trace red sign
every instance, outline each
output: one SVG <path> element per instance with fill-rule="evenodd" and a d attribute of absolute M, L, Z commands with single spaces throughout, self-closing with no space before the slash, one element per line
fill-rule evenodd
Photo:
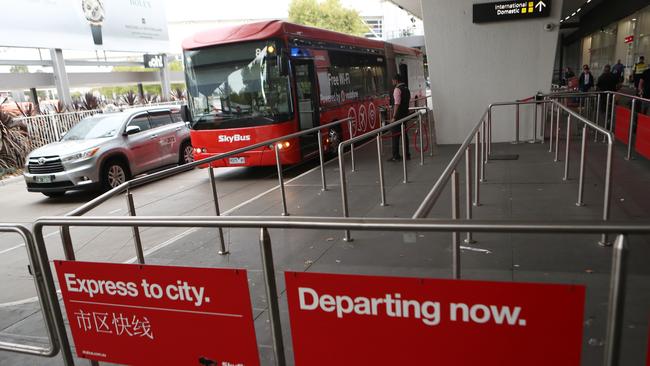
<path fill-rule="evenodd" d="M 201 365 L 213 361 L 215 366 L 259 365 L 259 360 L 247 280 L 246 270 L 81 262 L 69 261 L 54 261 L 78 357 L 107 362 L 134 365 Z"/>
<path fill-rule="evenodd" d="M 409 278 L 286 272 L 285 276 L 294 353 L 296 365 L 450 365 L 549 366 L 580 366 L 585 288 L 579 285 L 564 285 Z"/>
<path fill-rule="evenodd" d="M 650 159 L 650 116 L 642 113 L 637 113 L 637 128 L 635 142 L 635 149 L 639 154 L 647 159 Z"/>
<path fill-rule="evenodd" d="M 634 39 L 634 36 L 632 35 L 628 36 L 627 35 L 624 39 L 624 42 L 625 44 L 632 43 Z"/>
<path fill-rule="evenodd" d="M 615 138 L 621 142 L 627 145 L 629 137 L 630 120 L 631 114 L 631 110 L 625 107 L 617 106 L 616 109 L 616 114 L 614 124 L 614 130 Z"/>

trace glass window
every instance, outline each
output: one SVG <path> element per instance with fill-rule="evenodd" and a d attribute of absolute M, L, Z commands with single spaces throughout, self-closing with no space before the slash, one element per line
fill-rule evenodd
<path fill-rule="evenodd" d="M 213 47 L 185 52 L 187 86 L 188 84 L 189 101 L 193 122 L 193 129 L 212 129 L 245 127 L 270 124 L 289 120 L 292 115 L 292 108 L 288 75 L 280 76 L 279 50 L 275 41 L 263 41 Z"/>
<path fill-rule="evenodd" d="M 108 138 L 116 136 L 123 124 L 123 116 L 117 115 L 96 115 L 82 120 L 69 130 L 62 139 L 62 141 L 81 140 L 101 138 Z"/>
<path fill-rule="evenodd" d="M 155 112 L 149 112 L 149 120 L 151 128 L 156 128 L 171 124 L 172 122 L 169 111 L 159 111 Z"/>
<path fill-rule="evenodd" d="M 385 94 L 387 90 L 386 81 L 384 75 L 384 58 L 380 55 L 371 55 L 358 53 L 335 51 L 330 51 L 329 55 L 331 65 L 327 71 L 319 70 L 318 76 L 321 93 L 321 103 L 326 104 L 330 103 L 343 102 L 360 98 L 373 97 L 377 97 Z"/>
<path fill-rule="evenodd" d="M 175 123 L 179 122 L 183 122 L 182 115 L 181 117 L 180 111 L 176 110 L 172 110 L 171 113 L 171 117 L 173 122 Z"/>
<path fill-rule="evenodd" d="M 129 123 L 128 126 L 136 126 L 140 127 L 140 132 L 150 129 L 150 125 L 148 117 L 146 114 L 145 114 L 134 117 Z"/>

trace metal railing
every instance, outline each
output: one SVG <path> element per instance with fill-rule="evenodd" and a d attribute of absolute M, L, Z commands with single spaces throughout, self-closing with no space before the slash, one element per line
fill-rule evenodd
<path fill-rule="evenodd" d="M 491 131 L 492 119 L 492 108 L 499 106 L 517 106 L 531 104 L 551 104 L 557 106 L 556 123 L 555 161 L 558 161 L 560 126 L 561 117 L 559 112 L 564 111 L 566 115 L 566 141 L 564 175 L 563 180 L 569 180 L 570 140 L 571 118 L 583 123 L 577 205 L 584 205 L 583 198 L 586 152 L 586 145 L 587 127 L 591 128 L 605 135 L 608 140 L 605 177 L 603 212 L 602 217 L 604 221 L 609 220 L 611 195 L 612 161 L 614 139 L 612 133 L 588 120 L 582 116 L 556 101 L 545 100 L 541 101 L 507 102 L 490 104 L 484 113 L 479 122 L 470 132 L 454 156 L 414 214 L 413 218 L 425 218 L 434 206 L 450 179 L 452 183 L 452 219 L 460 219 L 458 165 L 465 156 L 465 163 L 466 219 L 472 219 L 472 206 L 480 206 L 479 189 L 479 183 L 485 181 L 485 166 L 488 161 L 492 143 Z M 460 263 L 460 252 L 459 233 L 453 235 L 453 253 L 456 258 L 455 262 Z M 471 148 L 472 140 L 474 140 L 475 159 L 474 166 L 475 170 L 474 179 L 474 199 L 472 203 L 472 193 Z M 518 140 L 519 126 L 519 119 L 515 117 L 515 125 L 516 143 Z M 599 243 L 603 245 L 610 245 L 604 232 Z M 468 232 L 465 242 L 473 242 L 472 235 Z M 551 131 L 553 131 L 553 119 L 551 119 Z"/>
<path fill-rule="evenodd" d="M 611 132 L 613 132 L 616 118 L 616 101 L 617 97 L 629 99 L 631 100 L 629 127 L 627 139 L 627 148 L 625 160 L 632 160 L 632 147 L 635 142 L 634 132 L 636 122 L 637 108 L 639 104 L 650 103 L 650 99 L 618 92 L 608 91 L 597 91 L 599 92 L 577 93 L 552 93 L 545 96 L 548 98 L 563 99 L 565 100 L 571 98 L 580 100 L 580 109 L 583 110 L 583 105 L 585 105 L 584 111 L 586 116 L 595 120 L 595 124 L 599 124 L 601 99 L 601 96 L 605 95 L 605 120 L 603 126 Z M 596 134 L 595 140 L 599 137 Z"/>
<path fill-rule="evenodd" d="M 135 208 L 130 190 L 136 187 L 166 178 L 193 169 L 198 166 L 209 165 L 208 170 L 216 216 L 220 216 L 220 209 L 213 167 L 211 163 L 246 152 L 263 147 L 273 147 L 276 163 L 283 210 L 282 211 L 283 216 L 289 215 L 287 208 L 281 157 L 281 143 L 304 135 L 317 133 L 322 190 L 326 190 L 324 151 L 322 141 L 321 131 L 332 127 L 336 127 L 343 123 L 348 123 L 348 128 L 352 131 L 352 118 L 343 119 L 302 131 L 279 137 L 237 149 L 183 165 L 164 170 L 127 181 L 69 212 L 64 216 L 81 216 L 113 197 L 125 191 L 129 216 L 136 216 Z M 66 259 L 75 259 L 74 252 L 71 243 L 71 235 L 68 227 L 62 226 L 60 235 L 64 244 Z M 224 255 L 229 253 L 225 246 L 223 231 L 219 228 L 220 254 Z M 136 242 L 140 241 L 139 229 L 134 227 L 134 235 Z M 353 150 L 351 159 L 354 161 Z M 138 260 L 142 259 L 139 253 Z"/>
<path fill-rule="evenodd" d="M 30 344 L 23 344 L 0 340 L 0 350 L 44 357 L 55 357 L 61 349 L 63 354 L 71 357 L 71 352 L 65 330 L 65 326 L 60 308 L 51 270 L 47 258 L 46 247 L 38 245 L 32 234 L 26 227 L 16 224 L 6 224 L 0 223 L 0 232 L 17 234 L 23 239 L 28 255 L 28 259 L 37 293 L 37 297 L 39 302 L 49 343 L 47 347 Z"/>
<path fill-rule="evenodd" d="M 349 212 L 344 152 L 346 146 L 350 146 L 353 152 L 355 143 L 374 137 L 376 141 L 380 194 L 380 206 L 386 206 L 386 196 L 384 184 L 384 179 L 382 155 L 383 146 L 382 143 L 382 132 L 391 131 L 399 126 L 401 143 L 403 175 L 403 184 L 408 183 L 407 158 L 406 144 L 405 143 L 408 138 L 406 125 L 417 117 L 420 142 L 420 166 L 424 165 L 423 127 L 422 122 L 422 117 L 425 113 L 426 107 L 418 108 L 418 111 L 396 121 L 376 129 L 342 142 L 338 147 L 338 154 L 342 207 L 343 217 L 349 217 Z M 353 173 L 356 170 L 353 153 L 351 156 L 351 169 Z M 349 231 L 345 231 L 344 241 L 352 241 Z"/>
<path fill-rule="evenodd" d="M 286 365 L 286 357 L 284 347 L 271 239 L 268 229 L 351 230 L 360 231 L 437 232 L 524 233 L 548 233 L 587 234 L 595 233 L 617 234 L 612 260 L 604 353 L 604 366 L 618 365 L 623 309 L 625 299 L 624 288 L 626 269 L 626 255 L 627 251 L 626 234 L 650 234 L 650 224 L 614 223 L 596 221 L 575 223 L 559 222 L 542 222 L 455 220 L 376 218 L 276 217 L 216 217 L 210 216 L 188 217 L 47 217 L 39 219 L 34 226 L 35 239 L 38 247 L 42 249 L 39 255 L 42 262 L 47 263 L 43 232 L 44 227 L 51 226 L 120 227 L 190 227 L 215 228 L 252 228 L 260 230 L 260 250 L 267 298 L 273 348 L 276 365 Z M 56 322 L 57 332 L 63 339 L 67 339 L 65 324 Z M 459 278 L 460 269 L 452 256 L 452 277 Z M 64 364 L 68 366 L 74 364 L 71 353 L 63 353 Z M 47 281 L 48 293 L 55 292 L 53 282 Z M 53 315 L 61 316 L 59 308 L 52 308 Z M 136 250 L 142 250 L 140 242 Z"/>

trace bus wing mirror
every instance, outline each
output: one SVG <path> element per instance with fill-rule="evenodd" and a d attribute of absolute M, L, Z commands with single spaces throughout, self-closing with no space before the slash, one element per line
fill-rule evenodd
<path fill-rule="evenodd" d="M 191 122 L 191 114 L 189 110 L 189 108 L 187 104 L 183 105 L 182 104 L 180 111 L 181 118 L 186 122 Z"/>

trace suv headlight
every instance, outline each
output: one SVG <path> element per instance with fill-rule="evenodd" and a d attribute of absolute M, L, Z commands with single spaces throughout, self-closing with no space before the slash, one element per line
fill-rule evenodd
<path fill-rule="evenodd" d="M 87 159 L 95 155 L 99 149 L 99 147 L 97 147 L 84 151 L 76 153 L 62 157 L 62 162 L 72 162 Z"/>

